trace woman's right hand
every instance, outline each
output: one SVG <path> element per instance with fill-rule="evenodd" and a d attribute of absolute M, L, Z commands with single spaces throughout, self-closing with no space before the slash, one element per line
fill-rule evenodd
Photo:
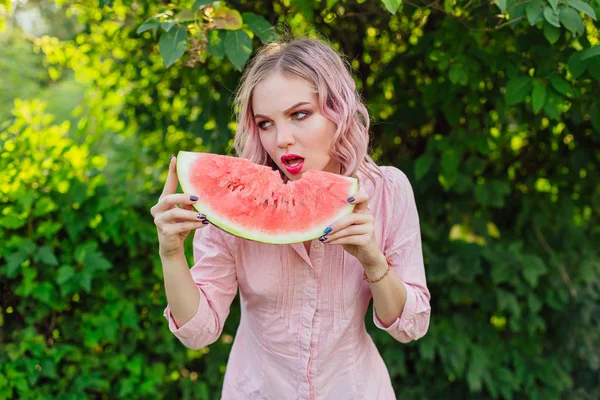
<path fill-rule="evenodd" d="M 169 169 L 167 179 L 162 193 L 157 204 L 151 208 L 150 212 L 154 218 L 154 222 L 157 228 L 159 243 L 159 250 L 161 257 L 169 257 L 183 252 L 184 248 L 183 244 L 190 231 L 207 226 L 209 223 L 204 215 L 194 211 L 192 206 L 198 199 L 196 196 L 179 193 L 175 193 L 178 184 L 178 180 L 176 170 L 176 158 L 174 155 L 170 161 Z"/>

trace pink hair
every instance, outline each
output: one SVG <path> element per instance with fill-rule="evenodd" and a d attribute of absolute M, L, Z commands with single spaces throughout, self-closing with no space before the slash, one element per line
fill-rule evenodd
<path fill-rule="evenodd" d="M 341 57 L 332 47 L 320 40 L 309 38 L 302 38 L 284 42 L 276 42 L 267 44 L 260 48 L 245 69 L 235 99 L 236 113 L 238 124 L 234 141 L 234 147 L 239 157 L 247 159 L 259 164 L 277 168 L 261 144 L 257 127 L 254 121 L 252 106 L 253 89 L 268 75 L 275 72 L 292 73 L 313 85 L 318 93 L 319 104 L 322 114 L 334 122 L 337 127 L 330 151 L 330 156 L 341 164 L 344 176 L 355 176 L 359 170 L 373 179 L 369 169 L 381 174 L 368 153 L 369 141 L 369 127 L 370 121 L 368 112 L 360 96 L 357 92 L 355 83 L 346 64 Z"/>

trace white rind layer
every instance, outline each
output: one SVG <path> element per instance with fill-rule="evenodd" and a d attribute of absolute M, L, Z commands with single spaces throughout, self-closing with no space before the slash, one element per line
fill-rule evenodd
<path fill-rule="evenodd" d="M 239 225 L 215 212 L 203 198 L 201 193 L 194 193 L 189 174 L 194 161 L 208 153 L 203 153 L 180 151 L 177 157 L 177 172 L 179 181 L 184 193 L 198 196 L 199 200 L 193 206 L 197 211 L 206 215 L 208 220 L 214 225 L 234 235 L 250 240 L 273 244 L 284 244 L 297 243 L 312 240 L 321 237 L 328 226 L 337 220 L 353 212 L 355 205 L 351 204 L 345 206 L 329 221 L 316 225 L 311 229 L 300 232 L 296 232 L 285 234 L 269 234 L 256 230 L 243 228 Z M 355 195 L 358 190 L 358 180 L 350 177 L 341 177 L 353 183 L 346 194 L 349 197 Z"/>

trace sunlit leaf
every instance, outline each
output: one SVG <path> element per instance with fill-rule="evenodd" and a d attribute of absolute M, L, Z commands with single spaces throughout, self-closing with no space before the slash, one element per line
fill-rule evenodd
<path fill-rule="evenodd" d="M 225 7 L 219 7 L 214 10 L 212 14 L 213 24 L 216 29 L 235 30 L 241 29 L 243 25 L 242 15 L 236 10 Z"/>
<path fill-rule="evenodd" d="M 398 10 L 402 4 L 402 0 L 382 0 L 383 3 L 385 7 L 390 13 L 395 14 Z"/>

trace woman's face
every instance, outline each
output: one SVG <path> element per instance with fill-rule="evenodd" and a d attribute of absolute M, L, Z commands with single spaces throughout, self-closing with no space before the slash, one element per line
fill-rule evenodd
<path fill-rule="evenodd" d="M 338 173 L 341 165 L 330 158 L 330 148 L 336 129 L 336 124 L 320 113 L 317 93 L 309 83 L 302 79 L 289 74 L 274 73 L 257 85 L 253 91 L 252 107 L 261 142 L 269 155 L 290 180 L 295 180 L 300 178 L 303 172 L 312 169 Z"/>

